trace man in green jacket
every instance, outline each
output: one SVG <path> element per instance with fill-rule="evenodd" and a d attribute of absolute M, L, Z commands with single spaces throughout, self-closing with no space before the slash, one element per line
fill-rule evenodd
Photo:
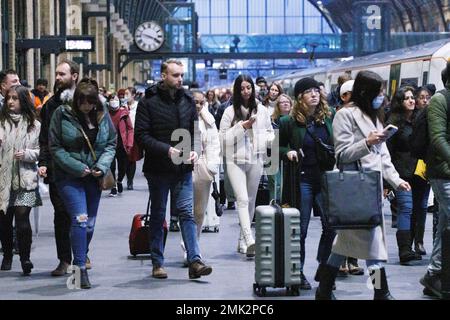
<path fill-rule="evenodd" d="M 427 175 L 434 193 L 439 203 L 439 222 L 434 242 L 433 250 L 427 272 L 420 281 L 421 284 L 435 295 L 442 298 L 441 280 L 442 262 L 442 234 L 449 224 L 450 220 L 450 131 L 448 114 L 447 95 L 450 88 L 450 81 L 448 81 L 450 72 L 450 62 L 448 62 L 446 69 L 446 78 L 445 85 L 447 92 L 438 92 L 431 99 L 427 112 L 429 143 L 427 162 Z"/>

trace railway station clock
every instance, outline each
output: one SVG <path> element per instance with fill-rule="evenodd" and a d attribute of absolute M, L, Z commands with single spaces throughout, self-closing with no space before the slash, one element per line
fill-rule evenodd
<path fill-rule="evenodd" d="M 135 42 L 138 47 L 142 50 L 148 52 L 155 51 L 161 47 L 164 41 L 164 31 L 160 25 L 153 21 L 148 21 L 138 26 L 135 32 Z"/>

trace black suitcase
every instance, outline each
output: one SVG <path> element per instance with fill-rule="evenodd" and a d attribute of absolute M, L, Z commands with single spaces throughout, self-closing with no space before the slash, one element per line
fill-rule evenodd
<path fill-rule="evenodd" d="M 269 205 L 270 201 L 271 201 L 270 196 L 270 189 L 269 191 L 267 176 L 263 175 L 261 178 L 258 188 L 258 192 L 257 193 L 255 207 L 258 206 L 265 205 Z"/>
<path fill-rule="evenodd" d="M 301 162 L 298 162 L 286 160 L 282 162 L 282 182 L 283 180 L 282 189 L 282 206 L 287 207 L 296 208 L 300 211 L 300 174 Z"/>

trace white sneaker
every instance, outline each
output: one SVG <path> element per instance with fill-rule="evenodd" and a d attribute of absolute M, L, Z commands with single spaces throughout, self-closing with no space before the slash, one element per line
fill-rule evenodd
<path fill-rule="evenodd" d="M 187 258 L 187 251 L 184 244 L 183 240 L 181 240 L 180 246 L 181 246 L 183 253 L 183 267 L 188 267 L 189 264 Z"/>

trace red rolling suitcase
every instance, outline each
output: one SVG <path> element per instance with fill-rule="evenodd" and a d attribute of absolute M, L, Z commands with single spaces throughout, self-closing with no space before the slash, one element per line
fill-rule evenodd
<path fill-rule="evenodd" d="M 147 211 L 146 215 L 137 213 L 133 218 L 132 225 L 129 237 L 129 246 L 131 255 L 135 256 L 141 254 L 151 254 L 150 245 L 150 216 L 149 212 L 150 204 L 150 197 L 149 199 L 147 207 Z M 164 233 L 164 247 L 166 242 L 168 230 L 167 224 L 165 220 L 164 221 L 163 227 Z"/>

